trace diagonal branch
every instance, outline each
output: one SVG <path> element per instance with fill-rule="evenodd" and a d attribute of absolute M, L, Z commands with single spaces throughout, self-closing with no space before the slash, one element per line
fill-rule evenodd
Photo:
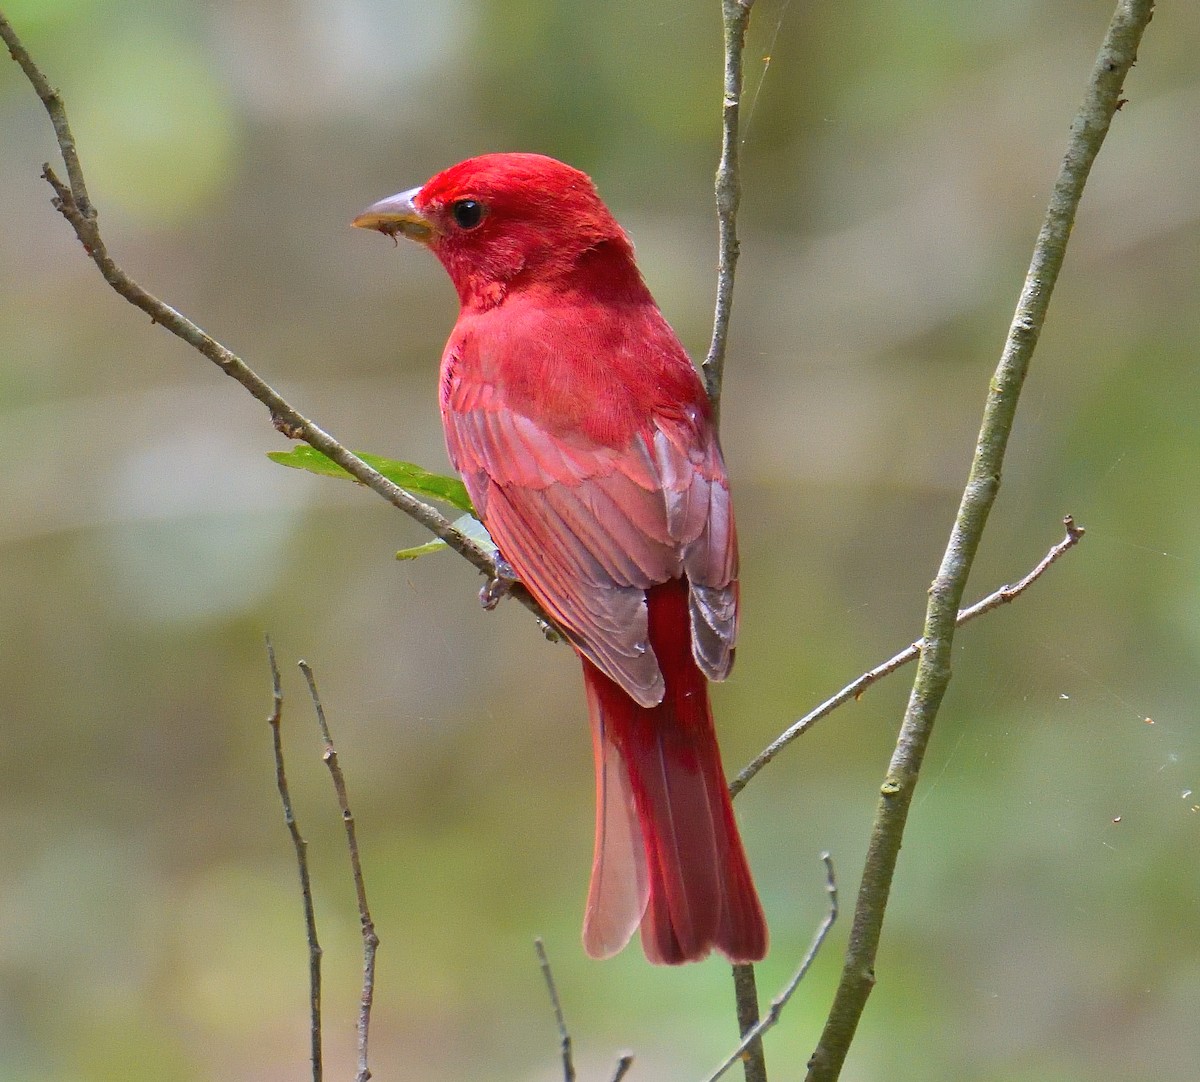
<path fill-rule="evenodd" d="M 790 726 L 741 771 L 729 785 L 733 798 L 785 747 L 812 728 L 816 723 L 839 707 L 852 700 L 857 700 L 871 685 L 917 658 L 920 654 L 924 639 L 918 639 L 891 658 L 864 673 Z M 1012 601 L 1030 587 L 1060 558 L 1083 539 L 1085 529 L 1076 524 L 1070 515 L 1063 519 L 1066 536 L 1053 546 L 1031 571 L 1015 583 L 1003 586 L 978 602 L 958 613 L 955 625 L 961 626 L 973 619 Z"/>
<path fill-rule="evenodd" d="M 305 441 L 439 538 L 484 574 L 494 578 L 496 571 L 493 557 L 436 509 L 388 480 L 288 403 L 242 359 L 185 316 L 142 287 L 125 272 L 108 253 L 98 225 L 98 212 L 88 197 L 82 169 L 62 97 L 50 85 L 4 16 L 0 13 L 0 37 L 26 75 L 50 117 L 67 171 L 68 183 L 62 182 L 48 163 L 42 173 L 55 192 L 53 204 L 71 226 L 86 251 L 110 286 L 130 303 L 206 357 L 269 409 L 274 426 L 286 437 Z M 545 624 L 552 622 L 524 588 L 518 584 L 510 592 Z"/>
<path fill-rule="evenodd" d="M 560 1041 L 560 1052 L 563 1070 L 564 1082 L 576 1082 L 576 1072 L 573 1060 L 572 1041 L 566 1025 L 565 1018 L 556 984 L 547 954 L 541 936 L 534 939 L 535 950 L 551 1002 Z"/>
<path fill-rule="evenodd" d="M 823 1033 L 809 1063 L 808 1082 L 830 1082 L 838 1078 L 875 979 L 874 965 L 889 894 L 911 801 L 936 716 L 950 678 L 952 646 L 959 604 L 989 515 L 999 489 L 1001 471 L 1020 393 L 1063 262 L 1070 233 L 1090 171 L 1120 104 L 1122 87 L 1153 12 L 1153 0 L 1119 0 L 1090 77 L 1082 106 L 1073 121 L 1067 148 L 1035 246 L 1027 276 L 997 368 L 990 385 L 976 450 L 947 548 L 929 594 L 921 654 L 896 748 L 881 788 L 852 925 L 842 976 Z"/>
<path fill-rule="evenodd" d="M 88 196 L 81 165 L 62 99 L 57 89 L 53 88 L 37 66 L 4 16 L 0 12 L 0 40 L 4 41 L 13 59 L 22 69 L 49 115 L 67 172 L 70 189 L 74 194 L 75 204 L 82 215 L 94 222 L 97 213 Z"/>

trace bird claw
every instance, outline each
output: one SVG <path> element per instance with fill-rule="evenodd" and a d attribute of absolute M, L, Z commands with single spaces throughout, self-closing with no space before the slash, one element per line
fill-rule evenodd
<path fill-rule="evenodd" d="M 485 584 L 480 590 L 479 596 L 482 607 L 487 611 L 493 610 L 504 596 L 508 593 L 518 580 L 516 574 L 511 566 L 503 557 L 495 555 L 492 572 Z"/>

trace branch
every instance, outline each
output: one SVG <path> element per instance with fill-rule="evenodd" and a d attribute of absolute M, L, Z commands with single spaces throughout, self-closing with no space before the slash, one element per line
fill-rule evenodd
<path fill-rule="evenodd" d="M 310 1039 L 313 1082 L 321 1082 L 323 1073 L 321 1018 L 321 968 L 322 950 L 318 941 L 311 881 L 307 858 L 307 843 L 300 833 L 294 814 L 285 770 L 281 731 L 283 699 L 280 675 L 272 642 L 268 636 L 266 645 L 272 681 L 273 708 L 268 720 L 272 733 L 277 785 L 283 808 L 285 820 L 294 847 L 301 885 L 307 941 L 309 946 L 310 1008 Z"/>
<path fill-rule="evenodd" d="M 735 997 L 735 1006 L 739 1035 L 746 1041 L 743 1059 L 743 1071 L 745 1082 L 767 1082 L 765 1052 L 760 1038 L 754 1035 L 760 1021 L 760 1016 L 755 967 L 750 963 L 742 963 L 731 966 Z"/>
<path fill-rule="evenodd" d="M 712 407 L 714 424 L 719 426 L 723 378 L 739 249 L 736 222 L 741 193 L 739 128 L 740 108 L 743 85 L 743 54 L 753 0 L 722 0 L 724 63 L 721 152 L 715 179 L 715 193 L 718 218 L 718 270 L 713 330 L 709 349 L 702 366 L 706 389 Z M 749 964 L 737 964 L 732 967 L 737 1022 L 743 1037 L 757 1026 L 760 1017 L 754 968 Z M 745 1082 L 767 1082 L 765 1056 L 760 1039 L 748 1042 L 744 1063 Z"/>
<path fill-rule="evenodd" d="M 733 798 L 784 748 L 837 708 L 852 700 L 857 700 L 871 685 L 917 658 L 925 641 L 918 639 L 888 660 L 866 672 L 790 726 L 741 771 L 729 785 Z M 1032 570 L 1015 584 L 1003 586 L 973 605 L 958 612 L 955 626 L 961 626 L 973 619 L 1012 601 L 1030 587 L 1060 558 L 1083 538 L 1085 531 L 1068 515 L 1062 520 L 1067 533 L 1064 538 L 1053 546 Z"/>
<path fill-rule="evenodd" d="M 542 938 L 538 937 L 534 941 L 535 950 L 537 954 L 541 971 L 547 988 L 555 1018 L 559 1036 L 564 1082 L 575 1082 L 576 1073 L 573 1061 L 571 1038 L 567 1029 L 559 995 Z"/>
<path fill-rule="evenodd" d="M 833 864 L 830 854 L 826 852 L 821 855 L 826 871 L 826 889 L 829 896 L 829 904 L 827 912 L 816 932 L 809 948 L 789 982 L 773 1001 L 767 1015 L 744 1034 L 743 1039 L 730 1055 L 705 1082 L 717 1082 L 736 1061 L 744 1055 L 748 1055 L 754 1044 L 761 1044 L 761 1036 L 777 1023 L 783 1010 L 809 970 L 838 915 L 838 894 Z"/>
<path fill-rule="evenodd" d="M 912 797 L 936 716 L 950 678 L 952 646 L 959 604 L 988 517 L 999 488 L 1002 465 L 1020 393 L 1065 256 L 1068 240 L 1087 178 L 1121 100 L 1122 86 L 1153 11 L 1153 0 L 1120 0 L 1092 71 L 1084 101 L 1073 122 L 1067 148 L 1035 246 L 1027 276 L 997 368 L 991 382 L 970 473 L 942 562 L 929 594 L 920 659 L 895 751 L 883 783 L 872 829 L 842 976 L 823 1033 L 809 1063 L 808 1082 L 831 1082 L 838 1077 L 875 980 L 874 965 L 886 907 Z"/>
<path fill-rule="evenodd" d="M 439 538 L 484 574 L 495 578 L 496 568 L 493 557 L 437 510 L 384 477 L 290 405 L 243 360 L 185 316 L 143 288 L 120 268 L 108 253 L 97 223 L 97 211 L 89 198 L 62 97 L 50 85 L 4 17 L 0 13 L 0 37 L 29 80 L 50 117 L 69 178 L 65 185 L 47 163 L 42 174 L 55 192 L 53 205 L 65 218 L 106 281 L 117 293 L 150 316 L 151 320 L 186 342 L 235 380 L 268 409 L 275 427 L 286 437 L 305 441 Z M 543 622 L 553 623 L 519 583 L 510 592 Z"/>
<path fill-rule="evenodd" d="M 560 1050 L 564 1082 L 575 1082 L 577 1076 L 573 1059 L 572 1040 L 566 1025 L 565 1018 L 557 988 L 543 940 L 538 936 L 534 941 L 535 950 L 551 1002 L 560 1041 Z M 620 1082 L 633 1065 L 634 1057 L 632 1053 L 622 1053 L 618 1059 L 611 1082 Z"/>
<path fill-rule="evenodd" d="M 298 664 L 306 680 L 314 707 L 323 743 L 322 757 L 330 772 L 345 829 L 360 920 L 364 949 L 363 981 L 357 1025 L 358 1053 L 358 1071 L 355 1082 L 366 1082 L 372 1076 L 368 1064 L 369 1027 L 373 1000 L 376 953 L 379 941 L 369 909 L 357 840 L 355 820 L 350 808 L 347 789 L 311 667 L 302 659 Z"/>
<path fill-rule="evenodd" d="M 741 195 L 739 141 L 739 117 L 743 80 L 743 57 L 746 33 L 754 0 L 722 0 L 724 36 L 724 79 L 722 147 L 715 183 L 719 236 L 718 273 L 713 332 L 709 349 L 702 366 L 708 395 L 713 407 L 714 419 L 719 421 L 724 368 L 739 248 L 736 227 L 736 220 Z"/>

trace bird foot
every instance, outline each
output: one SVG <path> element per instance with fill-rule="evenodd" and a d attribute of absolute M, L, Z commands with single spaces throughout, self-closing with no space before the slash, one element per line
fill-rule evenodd
<path fill-rule="evenodd" d="M 516 574 L 510 564 L 501 556 L 497 554 L 494 558 L 492 573 L 485 584 L 480 590 L 479 596 L 481 605 L 485 610 L 490 611 L 494 609 L 502 598 L 508 593 L 518 580 Z"/>

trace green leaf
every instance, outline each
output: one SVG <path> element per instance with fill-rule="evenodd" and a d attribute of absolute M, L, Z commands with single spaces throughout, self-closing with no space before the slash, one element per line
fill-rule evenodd
<path fill-rule="evenodd" d="M 453 525 L 487 551 L 494 555 L 498 550 L 483 524 L 470 513 L 455 520 Z M 411 560 L 447 548 L 447 544 L 439 538 L 423 544 L 398 551 L 395 555 L 396 560 Z"/>
<path fill-rule="evenodd" d="M 468 513 L 473 512 L 473 505 L 461 480 L 432 473 L 415 464 L 388 459 L 367 453 L 355 452 L 358 457 L 398 486 L 415 495 L 439 500 Z M 309 446 L 299 446 L 287 451 L 268 452 L 268 457 L 279 464 L 320 475 L 356 480 L 350 474 L 322 453 Z"/>
<path fill-rule="evenodd" d="M 424 544 L 400 550 L 395 553 L 395 560 L 413 560 L 425 555 L 448 548 L 447 543 L 439 539 L 435 539 Z"/>

